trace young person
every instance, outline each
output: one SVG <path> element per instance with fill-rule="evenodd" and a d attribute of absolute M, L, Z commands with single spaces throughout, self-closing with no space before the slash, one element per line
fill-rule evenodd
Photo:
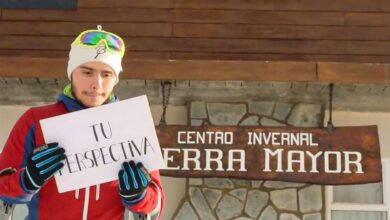
<path fill-rule="evenodd" d="M 10 204 L 19 203 L 26 203 L 28 207 L 28 220 L 50 219 L 98 219 L 123 220 L 125 208 L 132 212 L 136 218 L 158 219 L 164 204 L 164 194 L 158 170 L 148 173 L 141 163 L 136 164 L 133 160 L 123 163 L 118 175 L 119 180 L 65 193 L 59 193 L 53 176 L 64 167 L 65 150 L 61 147 L 61 143 L 45 143 L 40 125 L 39 120 L 72 112 L 107 104 L 118 101 L 117 97 L 113 94 L 113 90 L 119 79 L 119 75 L 122 71 L 121 63 L 125 52 L 125 46 L 123 40 L 116 34 L 104 31 L 98 25 L 98 29 L 84 31 L 71 43 L 67 73 L 71 83 L 65 87 L 63 92 L 58 98 L 57 102 L 49 105 L 31 108 L 22 115 L 13 128 L 0 156 L 0 199 Z"/>

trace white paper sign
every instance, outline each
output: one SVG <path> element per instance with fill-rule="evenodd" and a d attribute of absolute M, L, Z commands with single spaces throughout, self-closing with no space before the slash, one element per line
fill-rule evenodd
<path fill-rule="evenodd" d="M 46 143 L 57 142 L 65 149 L 67 157 L 64 168 L 55 177 L 57 184 L 60 193 L 82 188 L 89 186 L 116 180 L 121 166 L 122 162 L 132 160 L 143 163 L 146 169 L 150 171 L 165 168 L 160 148 L 148 102 L 146 95 L 110 104 L 79 111 L 41 120 L 40 122 Z"/>

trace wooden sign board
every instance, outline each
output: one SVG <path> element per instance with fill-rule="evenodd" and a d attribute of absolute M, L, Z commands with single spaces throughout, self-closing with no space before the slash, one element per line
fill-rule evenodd
<path fill-rule="evenodd" d="M 200 127 L 178 126 L 168 126 L 164 128 L 157 127 L 157 132 L 166 168 L 160 171 L 162 175 L 176 177 L 219 177 L 238 178 L 254 180 L 271 180 L 312 183 L 328 185 L 347 184 L 357 184 L 381 181 L 382 175 L 381 160 L 377 126 L 337 127 L 331 134 L 324 128 L 295 128 L 291 127 L 277 128 L 249 127 L 222 127 L 214 126 Z"/>

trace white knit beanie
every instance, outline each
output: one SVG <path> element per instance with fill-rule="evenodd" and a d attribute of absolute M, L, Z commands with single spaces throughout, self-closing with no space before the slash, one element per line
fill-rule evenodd
<path fill-rule="evenodd" d="M 117 80 L 119 79 L 119 75 L 122 70 L 121 60 L 122 62 L 122 54 L 118 53 L 113 53 L 106 48 L 106 44 L 102 41 L 100 44 L 95 47 L 91 47 L 82 45 L 77 41 L 78 36 L 75 41 L 71 45 L 71 49 L 69 53 L 69 58 L 67 70 L 68 78 L 71 79 L 71 75 L 74 70 L 81 65 L 88 62 L 93 61 L 101 62 L 106 64 L 112 68 L 117 76 Z M 98 27 L 99 31 L 102 29 Z"/>

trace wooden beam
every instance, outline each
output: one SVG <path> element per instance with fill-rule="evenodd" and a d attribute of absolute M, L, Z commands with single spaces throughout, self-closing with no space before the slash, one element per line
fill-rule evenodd
<path fill-rule="evenodd" d="M 12 35 L 29 36 L 26 38 L 33 36 L 53 36 L 57 37 L 62 36 L 71 36 L 75 38 L 81 31 L 96 28 L 96 22 L 89 23 L 79 22 L 76 24 L 72 22 L 49 22 L 11 21 L 0 21 L 0 35 L 5 35 L 7 36 Z M 106 30 L 116 33 L 122 37 L 152 36 L 167 37 L 171 36 L 172 29 L 172 25 L 164 22 L 142 23 L 117 22 L 113 23 L 104 22 L 99 24 Z"/>
<path fill-rule="evenodd" d="M 0 57 L 0 77 L 22 77 L 31 78 L 35 77 L 40 78 L 40 77 L 45 78 L 62 78 L 66 77 L 66 73 L 67 61 L 69 59 L 63 58 L 42 58 L 20 57 Z"/>
<path fill-rule="evenodd" d="M 345 22 L 345 13 L 339 12 L 327 12 L 317 11 L 313 12 L 309 11 L 304 12 L 290 11 L 279 11 L 241 10 L 206 9 L 182 9 L 178 8 L 173 10 L 173 22 L 180 23 L 200 23 L 223 24 L 268 24 L 279 25 L 283 24 L 302 25 L 334 25 L 343 26 Z"/>
<path fill-rule="evenodd" d="M 390 11 L 390 1 L 386 0 L 340 0 L 336 1 L 330 0 L 297 0 L 293 1 L 285 0 L 274 1 L 264 0 L 248 0 L 244 1 L 238 0 L 223 0 L 225 1 L 217 0 L 175 0 L 174 4 L 175 8 L 209 9 L 221 9 L 244 10 L 269 10 L 292 11 L 359 11 L 363 12 L 380 11 Z"/>
<path fill-rule="evenodd" d="M 189 80 L 225 80 L 264 81 L 316 81 L 315 63 L 311 62 L 278 62 L 256 61 L 220 61 L 190 60 L 134 60 L 125 62 L 124 78 L 141 79 L 166 79 Z"/>
<path fill-rule="evenodd" d="M 242 39 L 246 38 L 255 39 L 298 39 L 302 40 L 309 39 L 316 39 L 321 40 L 325 39 L 330 40 L 351 40 L 386 41 L 390 40 L 390 36 L 388 34 L 388 27 L 361 27 L 339 26 L 322 26 L 314 25 L 310 26 L 294 25 L 264 25 L 242 24 L 199 24 L 180 23 L 174 24 L 173 35 L 175 37 L 215 38 L 229 38 L 233 39 L 238 38 Z"/>
<path fill-rule="evenodd" d="M 330 82 L 352 84 L 375 84 L 388 85 L 390 80 L 388 70 L 389 64 L 349 63 L 315 62 L 253 61 L 215 60 L 170 60 L 166 59 L 152 60 L 140 59 L 136 60 L 128 59 L 123 62 L 124 71 L 120 78 L 125 79 L 156 80 L 210 80 L 215 81 L 222 80 L 255 81 L 322 82 L 326 83 Z M 66 78 L 66 74 L 67 58 L 44 58 L 22 57 L 0 57 L 0 77 L 43 78 Z"/>
<path fill-rule="evenodd" d="M 173 0 L 161 0 L 157 1 L 153 0 L 135 0 L 131 1 L 115 0 L 108 1 L 104 0 L 79 0 L 78 3 L 78 7 L 82 8 L 95 7 L 113 8 L 118 7 L 124 7 L 145 8 L 172 8 L 173 6 Z"/>
<path fill-rule="evenodd" d="M 261 39 L 197 38 L 167 37 L 124 37 L 125 44 L 130 56 L 132 52 L 192 52 L 215 53 L 231 53 L 272 54 L 331 55 L 359 55 L 386 56 L 390 56 L 390 41 L 367 41 L 345 40 L 315 40 L 285 39 Z M 23 35 L 13 36 L 0 35 L 0 49 L 21 50 L 68 50 L 71 43 L 74 39 L 74 36 L 70 37 L 64 36 L 27 36 Z"/>
<path fill-rule="evenodd" d="M 109 13 L 107 8 L 79 8 L 75 11 L 65 10 L 39 10 L 3 9 L 3 20 L 14 21 L 34 21 L 47 22 L 58 21 L 67 22 L 65 21 L 75 22 L 74 25 L 80 22 L 91 22 L 95 24 L 103 22 L 166 22 L 170 20 L 171 14 L 171 9 L 145 8 L 125 8 L 120 7 L 116 8 L 109 8 Z M 106 16 L 108 12 L 111 16 Z"/>
<path fill-rule="evenodd" d="M 390 63 L 390 55 L 381 56 L 383 55 L 355 55 L 343 54 L 339 55 L 335 54 L 293 54 L 274 53 L 276 54 L 268 53 L 233 53 L 211 52 L 172 52 L 170 58 L 170 59 L 183 60 L 235 60 L 258 61 L 293 61 L 306 62 L 310 61 L 323 62 L 331 62 L 354 63 Z M 12 50 L 8 54 L 13 55 Z M 133 57 L 134 52 L 131 52 L 131 56 Z M 148 59 L 147 57 L 142 57 L 142 59 Z M 154 58 L 149 56 L 149 59 L 156 59 Z M 0 56 L 2 54 L 0 49 Z"/>
<path fill-rule="evenodd" d="M 165 79 L 186 80 L 245 80 L 250 81 L 254 80 L 267 81 L 316 81 L 315 63 L 309 62 L 277 62 L 255 61 L 212 61 L 170 60 L 125 60 L 123 65 L 124 71 L 120 78 L 129 79 L 138 79 L 161 80 Z M 20 57 L 0 57 L 0 77 L 30 77 L 53 78 L 62 78 L 66 77 L 66 73 L 67 58 L 42 58 Z"/>
<path fill-rule="evenodd" d="M 390 23 L 390 13 L 385 13 L 381 12 L 371 13 L 364 12 L 358 13 L 349 13 L 349 12 L 345 14 L 345 25 L 348 26 L 388 26 Z"/>
<path fill-rule="evenodd" d="M 370 63 L 372 64 L 364 63 L 334 63 L 330 62 L 328 63 L 318 63 L 318 80 L 321 82 L 347 83 L 377 84 L 388 85 L 390 79 L 388 79 L 389 75 L 387 68 L 388 64 L 378 64 Z"/>

